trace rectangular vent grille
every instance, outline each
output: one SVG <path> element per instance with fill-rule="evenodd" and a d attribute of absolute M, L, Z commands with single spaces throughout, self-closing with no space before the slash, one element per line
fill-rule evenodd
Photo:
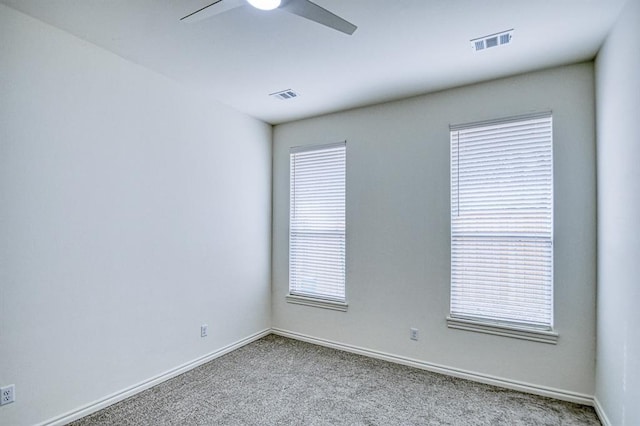
<path fill-rule="evenodd" d="M 290 100 L 299 97 L 297 93 L 290 89 L 287 89 L 282 91 L 276 92 L 269 94 L 269 96 L 282 100 Z"/>
<path fill-rule="evenodd" d="M 479 51 L 508 44 L 510 44 L 513 36 L 513 29 L 502 31 L 502 32 L 489 35 L 477 38 L 470 40 L 472 48 L 475 52 Z"/>

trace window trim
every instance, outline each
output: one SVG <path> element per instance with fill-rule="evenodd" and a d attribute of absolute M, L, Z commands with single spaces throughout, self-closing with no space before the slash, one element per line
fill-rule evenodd
<path fill-rule="evenodd" d="M 559 335 L 554 328 L 555 311 L 554 306 L 554 280 L 553 276 L 554 254 L 554 234 L 553 230 L 554 226 L 553 177 L 553 125 L 551 121 L 551 174 L 550 179 L 552 200 L 551 205 L 551 216 L 550 220 L 551 232 L 550 239 L 551 247 L 551 299 L 550 303 L 551 317 L 550 327 L 544 327 L 519 323 L 511 323 L 507 321 L 494 320 L 477 317 L 468 317 L 459 314 L 455 315 L 451 313 L 451 299 L 450 301 L 449 314 L 446 318 L 447 328 L 469 331 L 552 344 L 557 344 Z M 553 117 L 552 110 L 535 113 L 520 115 L 497 119 L 474 122 L 456 125 L 450 125 L 450 135 L 455 131 L 465 130 L 488 126 L 513 123 L 528 120 Z M 452 277 L 450 277 L 449 286 L 449 294 L 451 298 L 453 286 Z M 450 164 L 450 171 L 453 171 L 453 164 Z M 450 191 L 453 197 L 453 186 Z M 453 242 L 453 232 L 451 238 Z"/>
<path fill-rule="evenodd" d="M 287 293 L 285 298 L 288 303 L 345 312 L 348 310 L 346 280 L 346 247 L 344 254 L 344 262 L 345 266 L 343 280 L 344 300 L 340 299 L 315 295 L 296 293 L 292 293 L 291 280 L 291 218 L 292 194 L 290 185 L 289 194 L 289 217 L 288 238 L 289 242 L 288 259 L 289 280 Z M 344 173 L 345 180 L 344 187 L 345 194 L 344 205 L 344 233 L 343 233 L 345 248 L 346 246 L 346 179 L 346 140 L 338 142 L 325 144 L 303 145 L 289 148 L 289 157 L 291 162 L 291 155 L 301 153 L 343 147 L 345 156 Z M 291 182 L 291 166 L 289 171 L 290 175 L 289 178 Z"/>
<path fill-rule="evenodd" d="M 505 323 L 492 323 L 488 321 L 484 321 L 473 319 L 465 319 L 456 317 L 446 316 L 447 328 L 469 331 L 477 332 L 494 335 L 521 339 L 551 344 L 557 344 L 559 335 L 556 331 L 531 328 L 518 325 L 508 325 Z"/>
<path fill-rule="evenodd" d="M 285 300 L 289 303 L 313 307 L 321 308 L 338 311 L 346 312 L 348 309 L 348 303 L 335 300 L 324 299 L 297 295 L 288 293 Z"/>

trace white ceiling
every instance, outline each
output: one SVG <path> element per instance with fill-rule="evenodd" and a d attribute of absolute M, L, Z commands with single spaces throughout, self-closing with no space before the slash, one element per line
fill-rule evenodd
<path fill-rule="evenodd" d="M 10 6 L 180 82 L 238 110 L 273 124 L 396 99 L 495 78 L 593 58 L 626 0 L 315 0 L 317 4 L 357 25 L 357 32 L 349 36 L 283 11 L 264 12 L 246 6 L 194 23 L 179 22 L 179 18 L 213 1 L 209 0 L 0 0 Z M 468 40 L 513 28 L 512 44 L 474 53 Z M 280 101 L 267 95 L 283 89 L 294 89 L 301 97 L 290 101 Z"/>

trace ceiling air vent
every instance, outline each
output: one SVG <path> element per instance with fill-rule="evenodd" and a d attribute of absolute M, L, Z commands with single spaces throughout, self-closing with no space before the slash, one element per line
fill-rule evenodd
<path fill-rule="evenodd" d="M 269 94 L 269 96 L 282 100 L 290 100 L 299 97 L 297 93 L 290 89 L 289 89 Z"/>
<path fill-rule="evenodd" d="M 489 35 L 477 38 L 470 40 L 473 51 L 479 51 L 484 50 L 503 45 L 510 44 L 512 39 L 513 33 L 513 29 L 502 31 L 502 32 Z"/>

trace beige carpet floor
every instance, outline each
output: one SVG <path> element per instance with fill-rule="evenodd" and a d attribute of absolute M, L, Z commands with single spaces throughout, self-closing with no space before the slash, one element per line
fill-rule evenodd
<path fill-rule="evenodd" d="M 593 408 L 476 383 L 276 336 L 270 335 L 150 389 L 75 422 L 73 426 L 112 425 L 491 425 L 517 426 L 522 425 L 576 426 L 600 425 Z"/>

